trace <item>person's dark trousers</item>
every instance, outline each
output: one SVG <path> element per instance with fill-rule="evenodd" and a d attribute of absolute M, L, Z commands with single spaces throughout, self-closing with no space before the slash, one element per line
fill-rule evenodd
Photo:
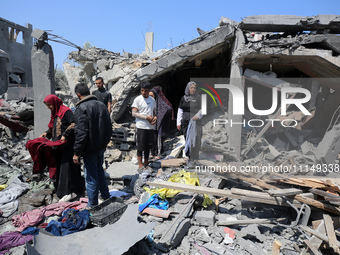
<path fill-rule="evenodd" d="M 98 192 L 100 191 L 102 199 L 108 199 L 110 196 L 108 186 L 107 184 L 103 167 L 104 155 L 105 149 L 100 150 L 89 155 L 83 157 L 85 167 L 85 177 L 86 187 L 88 199 L 88 207 L 92 207 L 98 205 Z"/>

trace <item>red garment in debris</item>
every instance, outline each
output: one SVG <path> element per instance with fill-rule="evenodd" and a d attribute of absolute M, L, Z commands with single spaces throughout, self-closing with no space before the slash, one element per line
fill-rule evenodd
<path fill-rule="evenodd" d="M 57 141 L 51 141 L 45 138 L 41 137 L 27 141 L 26 147 L 28 150 L 31 156 L 34 163 L 33 166 L 33 174 L 41 173 L 45 168 L 47 165 L 49 172 L 49 177 L 52 179 L 56 179 L 57 165 L 55 153 L 55 149 L 51 148 L 65 144 L 59 140 Z"/>

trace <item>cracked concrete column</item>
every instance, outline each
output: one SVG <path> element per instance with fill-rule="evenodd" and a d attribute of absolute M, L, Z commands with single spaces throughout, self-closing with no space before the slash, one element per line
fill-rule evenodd
<path fill-rule="evenodd" d="M 52 48 L 49 44 L 39 41 L 32 49 L 31 55 L 32 65 L 33 90 L 34 92 L 34 136 L 37 137 L 47 130 L 47 126 L 49 122 L 51 113 L 49 109 L 45 105 L 43 102 L 44 99 L 47 95 L 55 93 L 54 64 L 54 60 Z"/>
<path fill-rule="evenodd" d="M 242 30 L 238 29 L 237 30 L 232 52 L 231 70 L 230 75 L 230 83 L 236 86 L 244 92 L 244 85 L 242 77 L 243 72 L 242 63 L 238 63 L 238 53 L 245 45 L 245 39 Z M 240 159 L 241 147 L 241 141 L 242 125 L 238 124 L 235 125 L 233 124 L 231 128 L 228 124 L 228 131 L 227 129 L 229 140 L 229 145 L 235 147 L 235 155 Z M 229 100 L 228 109 L 229 123 L 231 123 L 231 118 L 233 123 L 237 123 L 241 123 L 243 119 L 243 115 L 233 115 L 233 98 L 231 93 L 229 93 Z"/>
<path fill-rule="evenodd" d="M 154 36 L 153 32 L 147 32 L 145 38 L 145 52 L 152 53 L 153 51 L 153 40 Z"/>

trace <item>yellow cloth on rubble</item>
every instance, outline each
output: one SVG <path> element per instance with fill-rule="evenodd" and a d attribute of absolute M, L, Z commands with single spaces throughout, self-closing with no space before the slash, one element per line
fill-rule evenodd
<path fill-rule="evenodd" d="M 0 191 L 8 187 L 7 186 L 6 184 L 5 184 L 1 185 L 0 186 Z"/>
<path fill-rule="evenodd" d="M 196 172 L 186 172 L 186 171 L 182 169 L 177 173 L 171 176 L 168 180 L 168 181 L 178 183 L 187 184 L 196 186 L 200 186 L 200 184 L 198 176 Z M 148 192 L 149 192 L 150 196 L 157 194 L 162 198 L 160 199 L 172 198 L 179 193 L 184 191 L 166 188 L 159 188 L 149 189 L 145 187 L 143 188 Z M 205 207 L 209 206 L 212 202 L 208 195 L 204 194 L 204 200 L 202 204 Z"/>

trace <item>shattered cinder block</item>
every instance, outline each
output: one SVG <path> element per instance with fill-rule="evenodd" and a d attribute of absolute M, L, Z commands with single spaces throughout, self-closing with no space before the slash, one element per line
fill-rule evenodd
<path fill-rule="evenodd" d="M 200 225 L 207 226 L 213 226 L 215 223 L 215 213 L 212 211 L 197 211 L 194 216 L 194 220 Z"/>

